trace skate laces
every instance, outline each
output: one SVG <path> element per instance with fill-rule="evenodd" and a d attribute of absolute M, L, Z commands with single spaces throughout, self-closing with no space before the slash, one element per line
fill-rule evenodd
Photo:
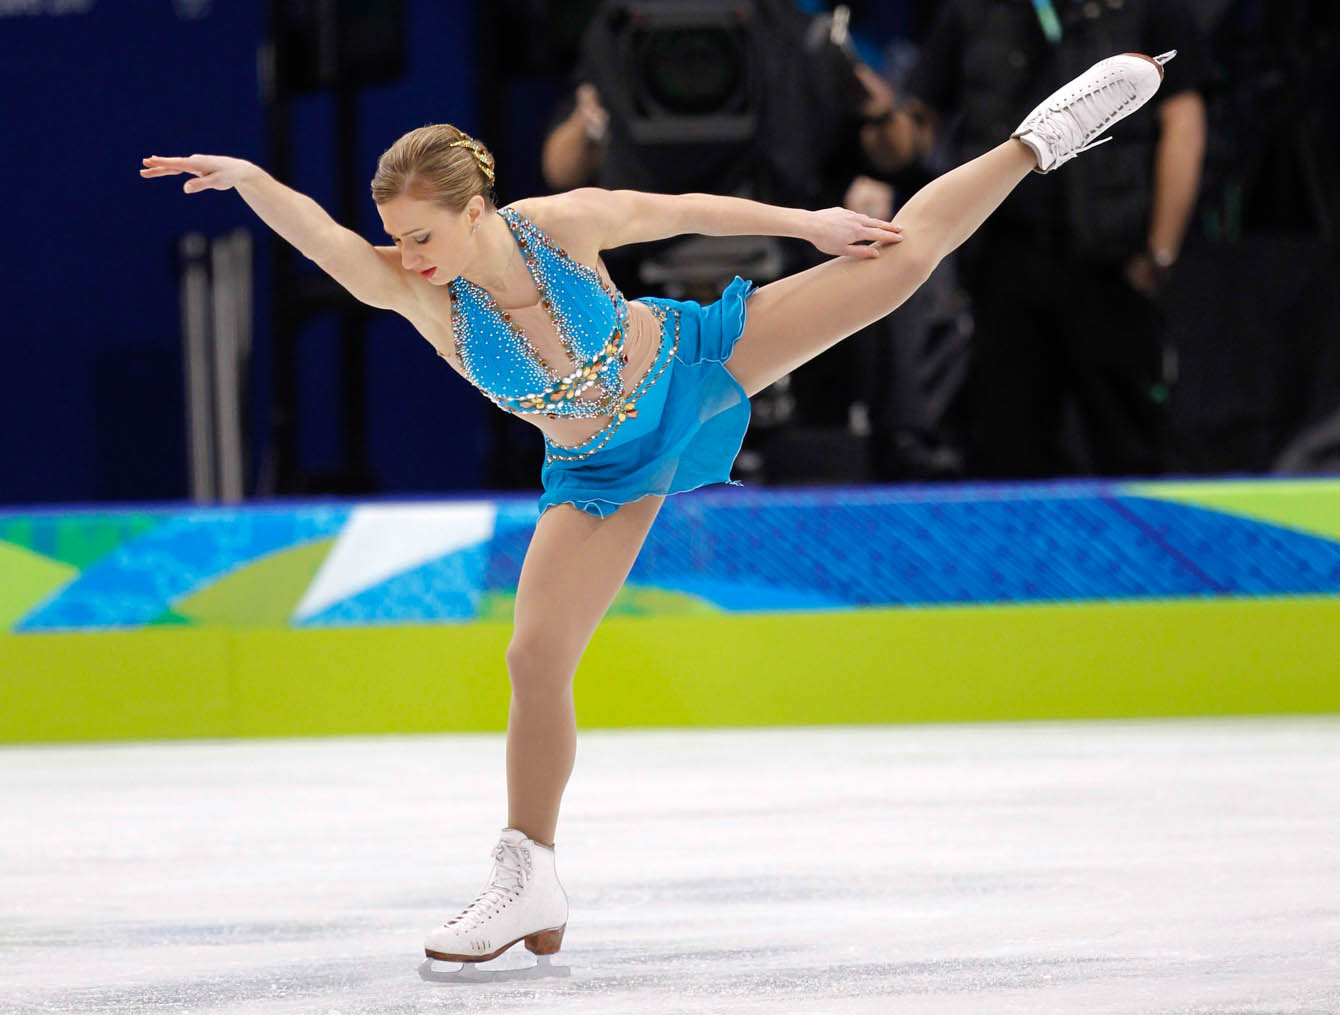
<path fill-rule="evenodd" d="M 494 915 L 502 905 L 519 896 L 528 882 L 531 872 L 531 863 L 528 853 L 518 844 L 500 841 L 491 853 L 495 863 L 488 883 L 473 902 L 454 918 L 447 922 L 446 926 L 458 926 L 463 930 L 468 930 L 483 923 Z"/>
<path fill-rule="evenodd" d="M 1058 109 L 1049 110 L 1049 115 L 1043 115 L 1029 128 L 1040 136 L 1055 154 L 1078 154 L 1111 140 L 1110 137 L 1086 143 L 1086 139 L 1094 137 L 1116 119 L 1119 112 L 1137 98 L 1137 91 L 1131 83 L 1121 76 L 1111 76 L 1089 87 L 1078 95 L 1068 100 Z"/>

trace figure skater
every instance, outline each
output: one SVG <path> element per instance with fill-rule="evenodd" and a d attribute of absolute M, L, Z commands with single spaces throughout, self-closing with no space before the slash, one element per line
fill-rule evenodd
<path fill-rule="evenodd" d="M 555 873 L 554 843 L 560 800 L 574 763 L 576 736 L 572 681 L 584 649 L 628 574 L 665 496 L 727 479 L 749 420 L 749 398 L 842 339 L 896 309 L 1031 171 L 1048 172 L 1095 144 L 1103 131 L 1144 104 L 1158 89 L 1169 53 L 1156 58 L 1128 53 L 1103 60 L 1035 108 L 1008 141 L 924 186 L 889 223 L 840 208 L 816 211 L 779 208 L 732 197 L 586 189 L 494 207 L 494 162 L 484 145 L 445 123 L 409 131 L 381 156 L 370 189 L 392 246 L 376 247 L 333 221 L 313 200 L 286 187 L 246 160 L 208 155 L 145 158 L 142 177 L 191 174 L 184 192 L 236 189 L 261 219 L 364 303 L 403 315 L 451 366 L 498 406 L 535 424 L 544 434 L 541 513 L 522 566 L 506 663 L 511 685 L 506 748 L 508 824 L 494 850 L 490 879 L 472 904 L 426 937 L 429 958 L 470 963 L 491 959 L 518 942 L 540 957 L 559 951 L 568 916 L 567 899 Z M 711 306 L 663 299 L 625 300 L 603 269 L 601 250 L 688 233 L 802 237 L 835 259 L 758 289 L 737 277 Z"/>

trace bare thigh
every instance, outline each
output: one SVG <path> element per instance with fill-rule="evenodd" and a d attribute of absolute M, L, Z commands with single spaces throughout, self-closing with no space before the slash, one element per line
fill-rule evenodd
<path fill-rule="evenodd" d="M 751 396 L 832 345 L 894 310 L 927 279 L 941 259 L 963 242 L 1036 166 L 1036 156 L 1021 142 L 1013 138 L 930 182 L 900 209 L 896 221 L 905 227 L 902 242 L 881 248 L 878 258 L 838 258 L 765 286 L 749 300 L 746 327 L 726 365 Z"/>
<path fill-rule="evenodd" d="M 936 265 L 914 243 L 906 242 L 884 248 L 878 259 L 836 258 L 760 288 L 748 301 L 746 326 L 726 365 L 751 397 L 842 339 L 887 315 L 922 284 Z"/>
<path fill-rule="evenodd" d="M 524 560 L 516 596 L 511 654 L 523 653 L 532 660 L 546 660 L 541 669 L 554 680 L 570 680 L 584 649 L 630 571 L 664 499 L 651 495 L 623 506 L 602 519 L 567 504 L 555 505 L 541 515 Z"/>

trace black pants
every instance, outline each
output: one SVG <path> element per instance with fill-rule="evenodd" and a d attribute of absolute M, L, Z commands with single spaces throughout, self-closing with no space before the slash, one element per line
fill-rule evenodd
<path fill-rule="evenodd" d="M 1122 264 L 1067 257 L 1060 244 L 1003 237 L 989 239 L 977 248 L 965 280 L 971 296 L 974 325 L 971 359 L 960 412 L 968 470 L 975 476 L 1032 478 L 1065 475 L 1135 476 L 1160 474 L 1163 462 L 1162 316 L 1155 304 L 1126 283 Z"/>

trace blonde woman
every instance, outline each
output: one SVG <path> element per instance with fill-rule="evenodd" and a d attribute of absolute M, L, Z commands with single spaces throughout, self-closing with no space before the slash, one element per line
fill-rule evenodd
<path fill-rule="evenodd" d="M 445 123 L 412 130 L 382 155 L 370 189 L 391 244 L 377 247 L 331 220 L 319 206 L 242 159 L 204 155 L 145 158 L 143 177 L 190 174 L 185 193 L 235 189 L 264 221 L 364 303 L 400 314 L 461 374 L 501 408 L 534 423 L 545 435 L 542 512 L 523 564 L 506 662 L 512 690 L 507 732 L 508 825 L 493 852 L 493 872 L 476 900 L 426 938 L 430 958 L 466 962 L 490 960 L 520 941 L 537 956 L 559 951 L 569 910 L 555 871 L 554 842 L 560 802 L 575 756 L 574 672 L 592 634 L 631 569 L 664 496 L 727 480 L 749 419 L 748 398 L 837 342 L 897 308 L 1031 171 L 1047 172 L 1074 156 L 1155 94 L 1167 59 L 1126 54 L 1101 61 L 1034 110 L 1008 141 L 932 182 L 905 204 L 892 224 L 842 209 L 811 211 L 774 207 L 730 197 L 581 189 L 497 208 L 493 193 L 494 163 L 485 146 Z M 757 290 L 737 277 L 711 306 L 660 299 L 625 300 L 603 268 L 602 250 L 686 233 L 801 237 L 835 259 Z"/>

